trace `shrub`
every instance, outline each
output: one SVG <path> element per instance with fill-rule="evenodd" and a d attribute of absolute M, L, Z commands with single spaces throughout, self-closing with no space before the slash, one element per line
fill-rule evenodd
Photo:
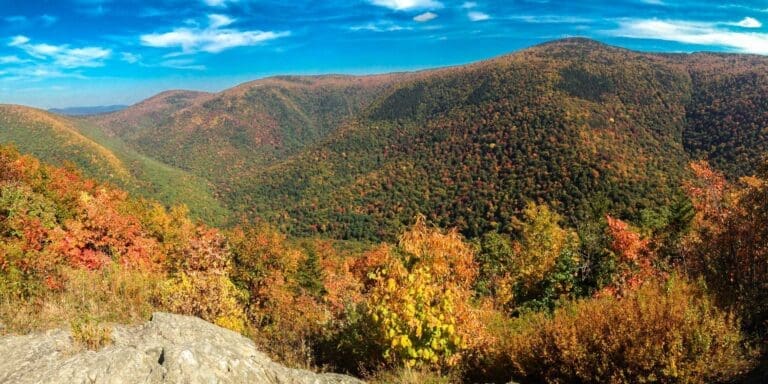
<path fill-rule="evenodd" d="M 161 307 L 170 312 L 196 316 L 237 332 L 244 332 L 246 328 L 246 321 L 244 312 L 240 304 L 241 294 L 226 275 L 196 272 L 187 273 L 181 272 L 163 284 L 158 300 Z"/>
<path fill-rule="evenodd" d="M 83 317 L 77 318 L 70 323 L 71 332 L 71 336 L 75 344 L 90 350 L 98 350 L 112 343 L 112 332 L 111 328 L 100 324 L 90 317 Z"/>
<path fill-rule="evenodd" d="M 576 270 L 580 260 L 576 251 L 578 247 L 578 238 L 574 232 L 561 228 L 559 224 L 562 218 L 546 206 L 529 203 L 523 212 L 524 220 L 514 223 L 519 232 L 516 241 L 496 233 L 487 234 L 479 240 L 477 259 L 480 273 L 475 288 L 480 295 L 491 295 L 498 306 L 513 314 L 523 306 L 536 308 L 543 307 L 552 308 L 561 295 L 568 295 L 575 290 Z"/>
<path fill-rule="evenodd" d="M 686 186 L 697 212 L 692 231 L 684 241 L 684 263 L 691 275 L 703 277 L 721 305 L 733 308 L 740 312 L 745 328 L 749 331 L 768 336 L 768 246 L 768 162 L 761 168 L 756 177 L 744 177 L 738 186 L 728 185 L 723 175 L 710 169 L 706 163 L 692 163 L 692 168 L 697 177 Z"/>
<path fill-rule="evenodd" d="M 375 340 L 384 351 L 384 358 L 398 365 L 409 367 L 429 367 L 435 369 L 445 369 L 456 365 L 461 359 L 464 351 L 481 340 L 474 331 L 481 328 L 472 303 L 473 288 L 477 274 L 473 250 L 455 231 L 444 232 L 427 226 L 424 217 L 419 217 L 412 229 L 401 236 L 398 249 L 403 256 L 394 253 L 380 254 L 384 259 L 372 264 L 380 264 L 367 276 L 374 281 L 367 302 L 368 314 L 378 328 L 378 336 Z"/>
<path fill-rule="evenodd" d="M 153 272 L 134 270 L 112 262 L 102 270 L 94 271 L 62 267 L 60 273 L 63 284 L 57 290 L 43 289 L 36 296 L 24 299 L 20 298 L 0 299 L 0 317 L 11 332 L 23 332 L 69 325 L 69 320 L 87 317 L 96 322 L 110 322 L 127 324 L 145 321 L 155 308 L 152 303 L 163 275 Z"/>
<path fill-rule="evenodd" d="M 518 378 L 553 383 L 628 383 L 649 382 L 672 383 L 698 383 L 731 379 L 747 365 L 741 347 L 742 340 L 737 321 L 733 316 L 714 307 L 709 299 L 694 285 L 673 277 L 665 283 L 649 282 L 622 298 L 604 297 L 578 301 L 555 311 L 552 317 L 542 314 L 531 314 L 513 322 L 513 327 L 503 342 L 508 365 Z"/>

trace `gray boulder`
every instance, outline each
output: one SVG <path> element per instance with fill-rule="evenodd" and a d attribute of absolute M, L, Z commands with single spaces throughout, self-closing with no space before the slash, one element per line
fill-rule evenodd
<path fill-rule="evenodd" d="M 221 383 L 342 384 L 363 382 L 351 377 L 333 374 L 318 374 L 308 371 L 288 368 L 274 362 L 268 356 L 258 351 L 252 341 L 236 333 L 219 327 L 197 318 L 156 312 L 150 321 L 140 326 L 112 328 L 112 344 L 98 351 L 83 350 L 74 345 L 68 331 L 58 330 L 22 336 L 10 336 L 0 337 L 0 383 L 191 383 Z"/>

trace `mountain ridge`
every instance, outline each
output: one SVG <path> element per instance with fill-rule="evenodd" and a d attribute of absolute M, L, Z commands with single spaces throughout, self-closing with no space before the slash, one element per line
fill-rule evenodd
<path fill-rule="evenodd" d="M 83 116 L 115 112 L 130 107 L 127 105 L 107 105 L 103 106 L 83 106 L 60 108 L 51 108 L 47 110 L 50 112 L 62 115 L 73 116 Z"/>
<path fill-rule="evenodd" d="M 670 205 L 688 172 L 686 162 L 706 158 L 733 178 L 749 174 L 757 165 L 757 154 L 768 149 L 768 139 L 760 132 L 768 118 L 750 106 L 768 104 L 764 95 L 768 90 L 768 59 L 752 55 L 698 53 L 679 55 L 638 52 L 583 38 L 570 38 L 542 44 L 467 65 L 379 75 L 276 76 L 247 82 L 216 93 L 177 90 L 163 92 L 119 112 L 81 118 L 98 135 L 114 139 L 134 152 L 199 178 L 212 186 L 214 197 L 236 215 L 268 218 L 295 235 L 323 233 L 342 238 L 389 238 L 418 213 L 426 213 L 442 227 L 457 226 L 471 236 L 491 229 L 509 231 L 525 200 L 546 202 L 558 208 L 571 222 L 586 218 L 595 199 L 611 199 L 614 214 L 637 221 L 644 210 Z"/>

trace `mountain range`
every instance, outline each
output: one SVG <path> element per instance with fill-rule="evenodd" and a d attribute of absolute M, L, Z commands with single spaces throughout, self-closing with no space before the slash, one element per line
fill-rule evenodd
<path fill-rule="evenodd" d="M 442 227 L 457 227 L 470 237 L 492 230 L 511 233 L 527 201 L 547 202 L 574 224 L 588 217 L 600 206 L 619 217 L 636 221 L 674 205 L 692 160 L 705 159 L 732 178 L 753 174 L 768 143 L 768 57 L 736 54 L 661 54 L 630 51 L 583 39 L 567 39 L 547 43 L 475 64 L 415 72 L 368 76 L 282 76 L 253 81 L 216 93 L 170 90 L 119 111 L 83 117 L 63 116 L 22 106 L 0 106 L 0 139 L 51 163 L 72 162 L 88 175 L 169 204 L 186 203 L 193 215 L 209 223 L 223 225 L 247 218 L 261 217 L 294 235 L 322 234 L 337 238 L 367 240 L 390 239 L 420 212 Z"/>
<path fill-rule="evenodd" d="M 82 116 L 100 114 L 114 112 L 124 109 L 128 107 L 127 105 L 109 105 L 105 106 L 82 106 L 78 107 L 56 108 L 52 108 L 47 111 L 60 115 L 77 116 Z"/>

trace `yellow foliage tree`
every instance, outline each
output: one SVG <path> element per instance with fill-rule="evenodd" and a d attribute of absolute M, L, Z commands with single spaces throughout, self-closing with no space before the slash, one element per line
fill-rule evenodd
<path fill-rule="evenodd" d="M 564 252 L 568 250 L 575 250 L 578 246 L 578 238 L 574 232 L 561 228 L 559 224 L 562 219 L 558 214 L 545 205 L 539 205 L 530 202 L 523 211 L 523 220 L 515 223 L 519 233 L 519 240 L 513 244 L 514 256 L 509 260 L 510 264 L 504 269 L 508 272 L 496 280 L 496 303 L 502 307 L 510 308 L 517 304 L 517 295 L 528 295 L 554 268 L 560 256 L 576 257 L 576 252 Z"/>
<path fill-rule="evenodd" d="M 369 316 L 378 326 L 386 358 L 406 366 L 449 367 L 459 363 L 463 352 L 479 341 L 474 331 L 481 328 L 474 313 L 476 309 L 471 306 L 472 287 L 477 271 L 472 250 L 455 231 L 444 232 L 429 227 L 421 215 L 411 230 L 400 236 L 399 249 L 404 255 L 400 258 L 391 251 L 382 266 L 368 275 L 375 283 L 370 294 L 368 304 Z"/>

